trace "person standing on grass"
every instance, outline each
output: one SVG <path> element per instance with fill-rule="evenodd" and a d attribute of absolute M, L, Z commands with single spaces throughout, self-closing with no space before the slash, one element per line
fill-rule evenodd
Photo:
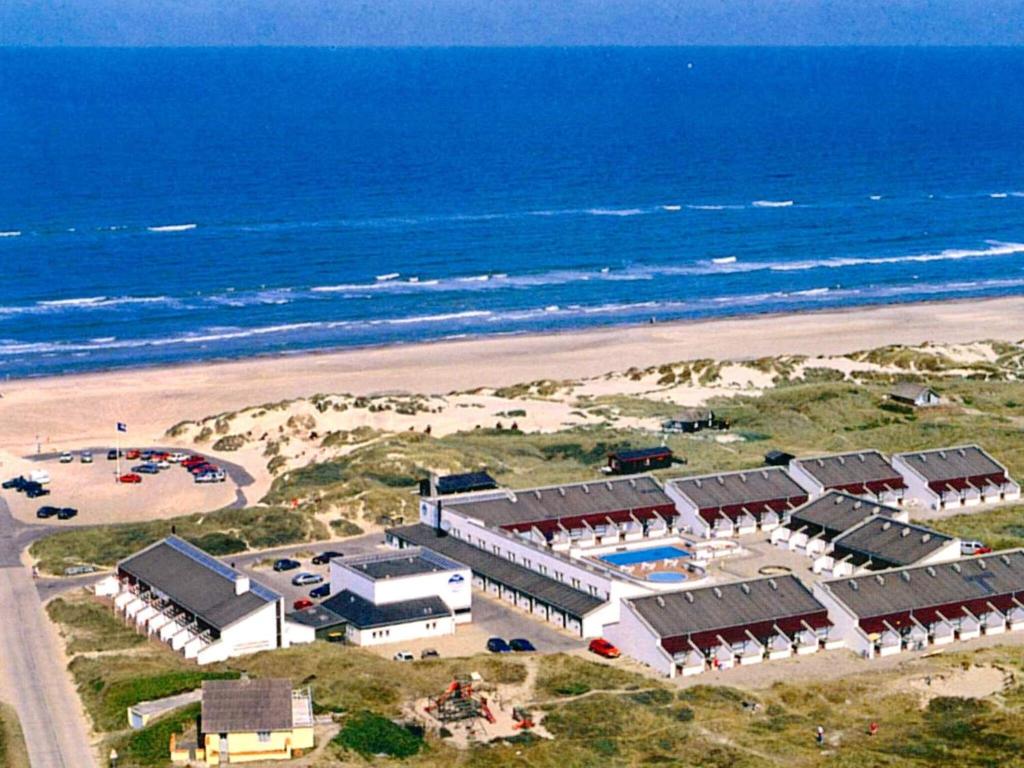
<path fill-rule="evenodd" d="M 823 747 L 825 739 L 825 730 L 823 726 L 819 725 L 817 728 L 816 737 L 816 742 L 819 747 Z"/>

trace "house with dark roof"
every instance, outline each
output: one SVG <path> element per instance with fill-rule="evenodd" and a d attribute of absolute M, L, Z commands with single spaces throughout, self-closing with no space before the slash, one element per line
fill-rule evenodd
<path fill-rule="evenodd" d="M 736 664 L 745 665 L 836 647 L 842 644 L 831 637 L 831 623 L 826 609 L 796 576 L 784 575 L 624 599 L 618 623 L 605 628 L 605 636 L 626 654 L 669 676 L 698 674 L 710 669 L 726 669 Z"/>
<path fill-rule="evenodd" d="M 437 477 L 434 473 L 428 478 L 421 480 L 419 486 L 421 496 L 440 496 L 494 489 L 498 487 L 497 483 L 485 470 Z"/>
<path fill-rule="evenodd" d="M 991 635 L 1024 629 L 1024 550 L 1016 549 L 942 563 L 892 569 L 861 576 L 823 581 L 813 586 L 815 596 L 827 607 L 837 635 L 841 636 L 850 648 L 868 658 L 977 638 L 980 634 Z"/>
<path fill-rule="evenodd" d="M 790 462 L 788 470 L 793 479 L 808 491 L 812 499 L 832 490 L 863 497 L 882 504 L 897 506 L 902 503 L 905 490 L 905 479 L 880 452 L 875 450 L 865 450 L 845 453 L 825 455 L 808 458 L 798 458 Z"/>
<path fill-rule="evenodd" d="M 665 492 L 675 501 L 682 524 L 695 534 L 702 537 L 720 537 L 747 534 L 759 530 L 770 531 L 779 526 L 785 514 L 808 501 L 808 492 L 791 478 L 780 466 L 689 477 L 668 481 Z"/>
<path fill-rule="evenodd" d="M 826 565 L 834 577 L 904 566 L 933 564 L 952 561 L 961 557 L 960 540 L 926 527 L 877 514 L 834 539 L 827 556 L 832 561 Z M 826 564 L 822 563 L 816 570 L 823 573 Z"/>
<path fill-rule="evenodd" d="M 785 517 L 782 525 L 771 532 L 770 541 L 775 545 L 816 557 L 826 552 L 836 538 L 873 517 L 880 516 L 890 519 L 906 521 L 910 517 L 905 510 L 880 504 L 849 494 L 837 491 L 828 491 L 824 495 L 810 501 L 790 511 Z"/>
<path fill-rule="evenodd" d="M 235 680 L 207 680 L 202 683 L 201 712 L 197 727 L 198 739 L 195 748 L 189 750 L 173 733 L 170 740 L 171 760 L 177 763 L 202 762 L 210 766 L 221 764 L 290 759 L 301 756 L 314 747 L 314 721 L 311 695 L 309 689 L 295 690 L 288 679 L 242 679 Z"/>
<path fill-rule="evenodd" d="M 637 449 L 628 449 L 616 451 L 608 454 L 607 472 L 618 475 L 636 474 L 658 469 L 669 468 L 674 462 L 673 451 L 665 446 Z"/>
<path fill-rule="evenodd" d="M 115 610 L 140 632 L 166 643 L 174 650 L 202 665 L 246 654 L 287 646 L 289 641 L 284 618 L 284 601 L 281 595 L 176 536 L 170 536 L 117 563 L 114 575 L 97 584 L 96 594 L 113 598 Z"/>
<path fill-rule="evenodd" d="M 909 496 L 934 510 L 1016 501 L 1020 499 L 1020 486 L 1011 479 L 1005 467 L 976 444 L 903 453 L 893 456 L 892 463 L 905 480 Z"/>
<path fill-rule="evenodd" d="M 692 433 L 700 431 L 704 429 L 723 428 L 727 426 L 722 420 L 717 420 L 712 410 L 705 408 L 689 408 L 681 411 L 671 418 L 662 422 L 662 429 L 667 432 Z"/>
<path fill-rule="evenodd" d="M 941 396 L 929 386 L 912 382 L 900 382 L 889 393 L 889 399 L 894 402 L 915 407 L 928 407 L 941 405 Z"/>
<path fill-rule="evenodd" d="M 331 598 L 323 602 L 320 608 L 341 618 L 347 642 L 359 645 L 374 645 L 455 633 L 456 624 L 471 621 L 471 572 L 467 566 L 437 552 L 419 547 L 346 558 L 334 558 L 330 564 Z"/>

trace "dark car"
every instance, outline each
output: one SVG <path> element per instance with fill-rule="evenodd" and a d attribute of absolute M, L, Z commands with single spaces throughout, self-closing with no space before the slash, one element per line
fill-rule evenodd
<path fill-rule="evenodd" d="M 313 557 L 311 561 L 313 565 L 319 565 L 328 564 L 330 560 L 336 557 L 343 557 L 343 553 L 337 551 L 327 550 Z"/>
<path fill-rule="evenodd" d="M 522 638 L 516 638 L 509 641 L 509 646 L 513 652 L 532 652 L 537 651 L 535 647 L 528 639 Z"/>
<path fill-rule="evenodd" d="M 60 510 L 54 506 L 45 505 L 38 508 L 36 515 L 38 519 L 46 519 L 59 514 Z"/>
<path fill-rule="evenodd" d="M 132 467 L 132 472 L 143 474 L 159 474 L 159 468 L 156 464 L 150 463 L 145 463 Z"/>
<path fill-rule="evenodd" d="M 0 486 L 5 490 L 14 489 L 19 491 L 23 490 L 23 487 L 27 481 L 22 475 L 3 482 Z"/>
<path fill-rule="evenodd" d="M 511 651 L 509 644 L 504 639 L 497 637 L 492 637 L 487 640 L 486 647 L 489 652 L 496 653 L 507 653 Z"/>
<path fill-rule="evenodd" d="M 282 558 L 275 561 L 273 565 L 273 570 L 279 572 L 292 570 L 298 568 L 301 564 L 299 561 L 287 558 Z"/>
<path fill-rule="evenodd" d="M 24 492 L 28 498 L 39 498 L 50 494 L 50 490 L 44 487 L 40 483 L 34 482 L 29 482 L 24 485 Z"/>
<path fill-rule="evenodd" d="M 316 599 L 324 598 L 330 596 L 331 592 L 330 584 L 325 583 L 313 589 L 309 593 L 309 597 Z"/>
<path fill-rule="evenodd" d="M 72 518 L 78 515 L 78 509 L 67 507 L 69 508 L 61 508 L 57 513 L 57 519 L 62 520 L 67 520 Z"/>
<path fill-rule="evenodd" d="M 436 649 L 432 648 L 426 648 L 421 651 L 420 658 L 423 659 L 440 658 L 440 654 Z"/>
<path fill-rule="evenodd" d="M 122 457 L 124 456 L 124 452 L 113 449 L 109 449 L 107 453 L 107 460 L 111 461 L 116 460 L 119 456 Z"/>

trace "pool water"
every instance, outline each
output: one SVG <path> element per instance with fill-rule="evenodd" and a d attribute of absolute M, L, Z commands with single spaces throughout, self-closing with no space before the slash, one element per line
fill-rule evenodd
<path fill-rule="evenodd" d="M 647 580 L 652 582 L 667 583 L 675 583 L 685 581 L 687 577 L 684 573 L 671 571 L 657 571 L 647 575 Z"/>
<path fill-rule="evenodd" d="M 690 557 L 690 553 L 686 550 L 673 546 L 661 546 L 657 547 L 617 553 L 601 556 L 600 559 L 613 565 L 620 566 L 628 566 L 646 562 L 650 562 L 669 559 L 686 558 Z"/>

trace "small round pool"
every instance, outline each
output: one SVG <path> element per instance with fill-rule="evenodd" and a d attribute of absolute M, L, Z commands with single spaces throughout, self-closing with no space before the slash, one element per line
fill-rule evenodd
<path fill-rule="evenodd" d="M 656 571 L 647 575 L 647 580 L 654 582 L 665 583 L 676 583 L 685 581 L 687 577 L 685 573 L 673 571 Z"/>

